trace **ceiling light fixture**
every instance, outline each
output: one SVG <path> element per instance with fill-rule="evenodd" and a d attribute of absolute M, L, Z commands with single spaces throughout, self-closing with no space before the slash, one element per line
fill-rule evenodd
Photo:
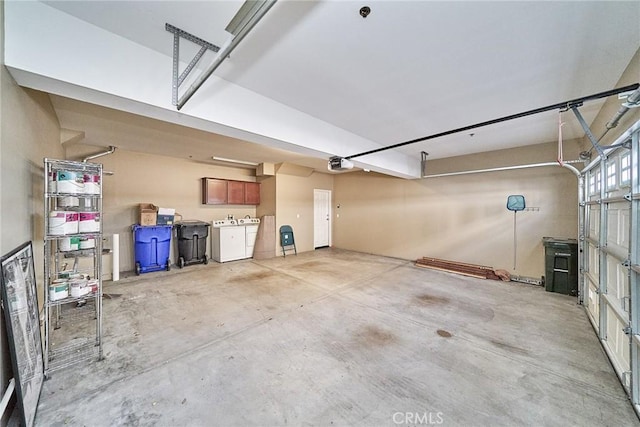
<path fill-rule="evenodd" d="M 254 162 L 239 160 L 226 158 L 214 156 L 211 158 L 216 161 L 217 161 L 240 164 L 252 166 L 257 166 L 260 164 Z"/>

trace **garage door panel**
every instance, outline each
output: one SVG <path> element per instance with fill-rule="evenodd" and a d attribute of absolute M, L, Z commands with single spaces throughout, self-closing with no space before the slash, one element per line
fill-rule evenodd
<path fill-rule="evenodd" d="M 629 288 L 628 271 L 619 260 L 611 256 L 607 256 L 607 294 L 611 296 L 614 299 L 621 300 L 629 297 Z M 621 306 L 629 304 L 620 303 Z"/>
<path fill-rule="evenodd" d="M 607 245 L 616 247 L 619 250 L 628 251 L 629 247 L 629 203 L 627 202 L 621 202 L 617 203 L 610 203 L 607 210 Z"/>
<path fill-rule="evenodd" d="M 599 233 L 600 227 L 599 228 L 600 216 L 600 206 L 589 205 L 588 207 L 589 211 L 588 216 L 589 219 L 588 236 L 589 237 L 597 241 L 599 237 Z"/>
<path fill-rule="evenodd" d="M 612 363 L 613 362 L 619 372 L 628 372 L 630 369 L 630 349 L 629 338 L 622 330 L 627 326 L 627 322 L 621 320 L 616 312 L 611 306 L 607 305 L 606 309 L 607 313 L 607 333 L 606 344 L 609 348 L 613 357 Z"/>
<path fill-rule="evenodd" d="M 585 271 L 589 272 L 595 277 L 597 277 L 599 273 L 599 252 L 597 248 L 593 243 L 589 243 L 587 248 L 588 254 L 588 261 L 585 267 Z"/>
<path fill-rule="evenodd" d="M 590 280 L 592 279 L 587 279 L 589 283 L 588 290 L 588 299 L 587 309 L 591 315 L 594 323 L 595 323 L 596 329 L 599 329 L 599 295 L 597 291 L 597 284 Z"/>
<path fill-rule="evenodd" d="M 630 205 L 631 204 L 627 203 L 627 207 L 620 212 L 620 228 L 619 245 L 627 251 L 629 250 L 630 246 L 630 232 L 629 234 L 630 226 L 630 220 L 631 216 Z"/>

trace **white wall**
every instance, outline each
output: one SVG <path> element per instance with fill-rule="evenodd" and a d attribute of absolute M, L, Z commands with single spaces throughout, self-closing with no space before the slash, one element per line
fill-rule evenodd
<path fill-rule="evenodd" d="M 542 168 L 415 180 L 406 180 L 370 173 L 351 173 L 336 175 L 334 186 L 334 246 L 360 251 L 413 260 L 424 256 L 489 266 L 520 275 L 540 278 L 544 273 L 542 237 L 547 236 L 576 238 L 577 232 L 577 177 L 566 169 L 556 166 Z M 555 155 L 553 143 L 534 146 L 449 159 L 437 165 L 442 173 L 447 167 L 451 170 L 462 170 L 467 163 L 469 169 L 482 169 L 484 165 L 513 164 L 508 160 L 520 158 L 519 164 L 534 163 L 542 157 L 551 162 Z M 517 214 L 518 253 L 517 268 L 513 270 L 513 213 L 506 209 L 507 195 L 524 194 L 528 206 L 537 207 L 539 211 L 525 211 Z M 566 149 L 567 159 L 574 150 Z"/>
<path fill-rule="evenodd" d="M 208 177 L 256 182 L 255 170 L 219 166 L 163 156 L 120 150 L 116 150 L 113 154 L 95 159 L 91 162 L 103 164 L 105 171 L 113 172 L 113 175 L 105 175 L 103 179 L 103 230 L 106 235 L 116 233 L 120 234 L 120 271 L 132 271 L 134 267 L 133 235 L 131 229 L 132 225 L 138 223 L 139 203 L 151 203 L 161 207 L 172 208 L 182 215 L 184 220 L 200 220 L 209 222 L 232 215 L 236 218 L 256 215 L 256 207 L 252 205 L 202 205 L 201 178 Z M 67 148 L 67 159 L 79 160 L 88 153 L 96 153 L 102 151 L 94 147 L 78 145 Z M 171 260 L 175 262 L 177 246 L 173 238 Z M 210 244 L 207 249 L 207 254 L 211 256 Z"/>
<path fill-rule="evenodd" d="M 0 69 L 0 237 L 0 254 L 5 254 L 27 241 L 33 241 L 36 277 L 40 296 L 42 295 L 43 283 L 43 157 L 62 158 L 64 154 L 59 142 L 59 125 L 48 96 L 43 93 L 20 88 L 6 70 L 3 63 Z M 2 393 L 12 377 L 4 320 L 4 316 L 0 316 L 0 387 Z M 0 46 L 4 46 L 4 41 L 1 37 Z M 3 15 L 0 21 L 4 27 Z"/>
<path fill-rule="evenodd" d="M 281 173 L 276 174 L 276 255 L 282 255 L 279 234 L 279 228 L 283 225 L 291 225 L 294 231 L 297 252 L 301 252 L 314 250 L 314 189 L 333 190 L 334 176 L 329 174 L 313 172 L 309 177 L 303 177 Z"/>

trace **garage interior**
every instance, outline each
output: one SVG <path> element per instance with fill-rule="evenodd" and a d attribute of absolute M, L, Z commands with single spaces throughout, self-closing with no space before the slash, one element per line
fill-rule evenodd
<path fill-rule="evenodd" d="M 101 256 L 102 357 L 52 372 L 42 384 L 34 425 L 637 425 L 640 411 L 639 319 L 640 295 L 640 107 L 640 4 L 636 2 L 552 2 L 166 1 L 124 2 L 2 1 L 0 179 L 0 256 L 32 242 L 41 323 L 46 321 L 47 179 L 43 158 L 101 165 L 102 247 L 112 250 Z M 215 220 L 255 218 L 274 224 L 267 256 L 177 268 L 178 250 L 174 236 L 170 248 L 171 270 L 136 275 L 136 244 L 131 226 L 140 222 L 140 203 L 174 209 L 182 219 L 211 222 L 205 251 L 212 258 Z M 576 241 L 578 270 L 575 296 L 549 291 L 544 237 Z M 21 411 L 5 316 L 1 316 L 0 381 L 5 397 L 2 425 L 16 421 Z M 259 203 L 203 203 L 202 178 L 259 184 Z M 486 280 L 415 265 L 423 256 L 507 272 L 513 281 Z M 297 254 L 281 252 L 279 227 L 292 226 Z M 509 211 L 508 198 L 523 195 L 527 204 Z"/>

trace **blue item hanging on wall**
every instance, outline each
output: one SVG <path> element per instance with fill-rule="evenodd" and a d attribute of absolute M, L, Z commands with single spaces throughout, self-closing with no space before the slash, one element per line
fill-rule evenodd
<path fill-rule="evenodd" d="M 516 270 L 517 249 L 516 216 L 518 211 L 522 211 L 526 208 L 526 204 L 525 199 L 523 195 L 508 195 L 507 202 L 506 206 L 508 210 L 514 212 L 514 241 L 513 245 L 514 249 L 514 263 L 513 270 Z"/>
<path fill-rule="evenodd" d="M 507 209 L 515 212 L 524 210 L 526 207 L 525 199 L 523 195 L 509 195 L 507 201 Z"/>

